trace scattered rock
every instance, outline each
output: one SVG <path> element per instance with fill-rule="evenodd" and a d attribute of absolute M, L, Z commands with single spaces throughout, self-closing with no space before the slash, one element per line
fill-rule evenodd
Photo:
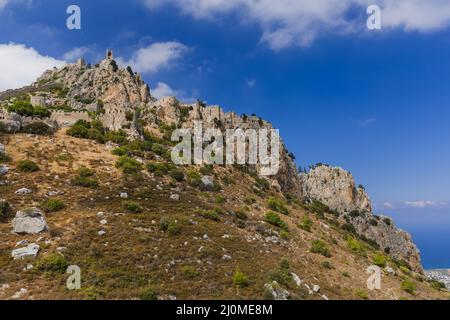
<path fill-rule="evenodd" d="M 22 288 L 14 294 L 11 298 L 14 299 L 18 299 L 22 297 L 24 295 L 28 293 L 28 290 L 26 288 Z"/>
<path fill-rule="evenodd" d="M 22 188 L 18 190 L 14 193 L 17 195 L 26 195 L 32 193 L 32 190 L 26 188 Z"/>
<path fill-rule="evenodd" d="M 226 255 L 223 255 L 222 259 L 225 260 L 230 260 L 233 258 L 231 256 L 224 254 Z"/>
<path fill-rule="evenodd" d="M 42 213 L 39 209 L 35 208 L 30 208 L 17 212 L 15 217 L 12 221 L 13 232 L 20 234 L 36 234 L 48 230 L 48 226 L 44 217 Z"/>
<path fill-rule="evenodd" d="M 178 201 L 180 200 L 180 195 L 178 194 L 171 194 L 170 197 L 171 200 Z"/>
<path fill-rule="evenodd" d="M 214 189 L 214 180 L 212 176 L 203 176 L 201 179 L 202 184 L 202 188 L 205 190 L 209 191 L 213 191 Z"/>
<path fill-rule="evenodd" d="M 126 192 L 122 192 L 121 194 L 120 192 L 120 197 L 124 199 L 127 199 L 128 198 L 128 194 Z"/>
<path fill-rule="evenodd" d="M 288 299 L 290 295 L 288 291 L 284 289 L 275 281 L 271 282 L 273 283 L 268 283 L 264 285 L 266 292 L 270 295 L 273 300 L 286 300 Z"/>
<path fill-rule="evenodd" d="M 395 275 L 396 273 L 394 269 L 390 267 L 386 267 L 385 270 L 388 274 Z"/>
<path fill-rule="evenodd" d="M 12 256 L 14 260 L 21 259 L 29 257 L 36 257 L 40 249 L 39 245 L 38 245 L 34 243 L 25 247 L 13 250 L 11 256 Z"/>
<path fill-rule="evenodd" d="M 29 241 L 25 239 L 24 240 L 20 240 L 20 241 L 16 243 L 16 247 L 24 246 L 29 244 Z"/>
<path fill-rule="evenodd" d="M 314 285 L 312 291 L 315 293 L 319 293 L 320 291 L 320 286 L 318 285 Z"/>
<path fill-rule="evenodd" d="M 0 143 L 0 154 L 6 154 L 6 150 L 4 145 Z"/>
<path fill-rule="evenodd" d="M 105 219 L 104 219 L 100 221 L 100 224 L 105 225 L 107 224 L 107 220 Z"/>
<path fill-rule="evenodd" d="M 9 171 L 9 167 L 5 165 L 0 165 L 0 176 L 3 175 L 7 174 Z"/>
<path fill-rule="evenodd" d="M 58 247 L 56 250 L 60 253 L 62 253 L 66 251 L 68 249 L 65 247 Z"/>
<path fill-rule="evenodd" d="M 101 229 L 98 233 L 99 236 L 102 236 L 106 234 L 106 231 L 102 230 Z"/>
<path fill-rule="evenodd" d="M 294 273 L 291 273 L 292 278 L 295 283 L 296 283 L 297 287 L 300 287 L 302 283 L 302 281 L 298 275 Z"/>

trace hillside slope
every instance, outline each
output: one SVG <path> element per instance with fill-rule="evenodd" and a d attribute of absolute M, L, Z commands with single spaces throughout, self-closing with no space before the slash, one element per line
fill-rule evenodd
<path fill-rule="evenodd" d="M 360 299 L 446 299 L 449 294 L 423 276 L 418 251 L 407 234 L 397 229 L 389 218 L 372 215 L 369 197 L 362 187 L 356 187 L 352 176 L 345 170 L 322 165 L 313 168 L 307 173 L 298 173 L 294 161 L 284 145 L 281 151 L 281 171 L 274 177 L 260 177 L 253 166 L 175 166 L 170 162 L 171 132 L 177 127 L 189 128 L 195 120 L 202 119 L 206 126 L 221 128 L 272 128 L 271 124 L 255 116 L 239 116 L 215 106 L 181 103 L 174 98 L 154 99 L 139 75 L 118 67 L 108 52 L 107 58 L 94 68 L 82 62 L 47 72 L 29 87 L 0 94 L 0 163 L 0 299 Z M 373 264 L 380 266 L 383 272 L 381 290 L 368 291 L 366 269 Z M 68 291 L 66 287 L 68 265 L 78 265 L 82 271 L 81 290 Z M 29 254 L 24 259 L 16 258 L 21 254 Z"/>

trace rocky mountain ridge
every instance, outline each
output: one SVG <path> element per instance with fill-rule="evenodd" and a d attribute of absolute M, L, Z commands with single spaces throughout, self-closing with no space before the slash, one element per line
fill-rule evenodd
<path fill-rule="evenodd" d="M 225 112 L 218 106 L 207 106 L 200 102 L 194 103 L 182 103 L 174 97 L 168 97 L 158 100 L 152 97 L 149 88 L 138 73 L 134 73 L 130 68 L 122 68 L 114 61 L 112 52 L 108 51 L 106 58 L 95 66 L 88 65 L 81 59 L 75 64 L 47 71 L 32 85 L 30 102 L 34 107 L 51 108 L 62 107 L 64 114 L 60 114 L 54 111 L 48 118 L 32 118 L 18 115 L 13 112 L 8 112 L 8 107 L 14 104 L 14 90 L 0 95 L 3 100 L 3 110 L 0 114 L 0 122 L 6 123 L 6 127 L 18 130 L 33 122 L 45 122 L 54 129 L 68 127 L 80 120 L 87 120 L 94 117 L 101 121 L 104 127 L 110 130 L 125 130 L 129 137 L 141 139 L 145 131 L 161 135 L 161 126 L 191 128 L 194 120 L 202 120 L 206 127 L 254 129 L 263 128 L 273 128 L 270 123 L 256 116 L 237 115 L 233 112 Z M 419 252 L 407 233 L 396 228 L 390 219 L 373 216 L 371 202 L 364 188 L 355 186 L 354 177 L 342 168 L 334 168 L 324 165 L 313 168 L 307 173 L 299 173 L 292 157 L 283 143 L 280 156 L 281 160 L 281 167 L 277 175 L 268 179 L 269 183 L 282 191 L 286 196 L 293 197 L 306 202 L 319 201 L 338 214 L 341 223 L 352 225 L 355 233 L 375 242 L 387 254 L 410 265 L 415 271 L 422 272 Z"/>

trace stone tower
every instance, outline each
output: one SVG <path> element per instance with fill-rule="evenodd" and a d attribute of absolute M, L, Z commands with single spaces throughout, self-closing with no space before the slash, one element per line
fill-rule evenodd
<path fill-rule="evenodd" d="M 111 60 L 113 59 L 113 51 L 109 49 L 108 48 L 106 55 L 106 59 Z"/>

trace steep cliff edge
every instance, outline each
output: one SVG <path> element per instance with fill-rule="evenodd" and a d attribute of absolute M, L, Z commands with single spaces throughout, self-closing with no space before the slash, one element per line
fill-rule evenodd
<path fill-rule="evenodd" d="M 341 214 L 339 220 L 342 224 L 349 223 L 354 227 L 357 234 L 371 240 L 375 241 L 382 251 L 388 254 L 395 259 L 401 261 L 405 261 L 414 270 L 418 272 L 423 272 L 420 260 L 420 254 L 418 249 L 407 232 L 399 229 L 395 226 L 390 218 L 373 215 L 371 202 L 363 186 L 356 187 L 355 181 L 351 173 L 341 168 L 324 165 L 320 165 L 313 168 L 307 173 L 301 173 L 300 177 L 304 195 L 307 200 L 316 200 L 323 203 L 333 210 Z"/>

